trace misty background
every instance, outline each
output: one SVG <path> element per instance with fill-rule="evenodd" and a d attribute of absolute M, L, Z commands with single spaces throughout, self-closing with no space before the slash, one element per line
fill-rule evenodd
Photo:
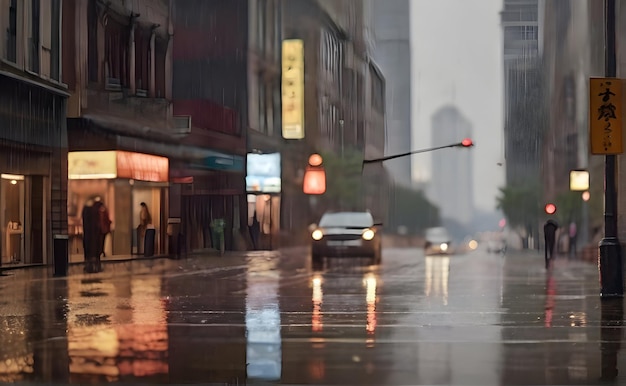
<path fill-rule="evenodd" d="M 424 192 L 429 201 L 438 207 L 443 223 L 449 227 L 462 226 L 468 230 L 495 230 L 502 215 L 496 211 L 498 188 L 504 186 L 502 39 L 500 15 L 503 5 L 502 0 L 391 0 L 371 2 L 372 25 L 375 43 L 374 56 L 384 73 L 386 79 L 387 105 L 387 154 L 395 154 L 458 142 L 465 137 L 470 137 L 476 145 L 473 149 L 447 149 L 405 157 L 384 163 L 397 184 Z"/>

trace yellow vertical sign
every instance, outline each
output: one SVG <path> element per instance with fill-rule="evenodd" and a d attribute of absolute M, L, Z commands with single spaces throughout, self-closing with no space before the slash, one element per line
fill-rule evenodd
<path fill-rule="evenodd" d="M 282 88 L 281 92 L 282 98 L 282 136 L 286 139 L 304 139 L 304 52 L 303 41 L 299 39 L 289 39 L 282 42 Z"/>
<path fill-rule="evenodd" d="M 590 153 L 596 155 L 619 154 L 623 153 L 622 132 L 622 116 L 623 112 L 622 97 L 622 80 L 615 78 L 590 78 L 590 106 L 589 119 Z"/>

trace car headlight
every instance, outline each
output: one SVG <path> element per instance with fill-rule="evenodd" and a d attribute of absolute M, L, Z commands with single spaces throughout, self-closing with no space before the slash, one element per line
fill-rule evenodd
<path fill-rule="evenodd" d="M 446 251 L 448 250 L 448 244 L 446 243 L 441 243 L 440 246 L 441 251 L 445 252 Z"/>
<path fill-rule="evenodd" d="M 322 231 L 318 229 L 312 232 L 312 238 L 317 241 L 322 239 L 324 235 Z"/>
<path fill-rule="evenodd" d="M 375 235 L 375 233 L 373 230 L 369 229 L 368 229 L 363 232 L 362 237 L 364 240 L 368 240 L 368 241 L 373 239 Z"/>

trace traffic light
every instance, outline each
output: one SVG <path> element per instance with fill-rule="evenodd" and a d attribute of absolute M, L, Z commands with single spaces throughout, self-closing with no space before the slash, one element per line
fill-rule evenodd
<path fill-rule="evenodd" d="M 461 141 L 461 145 L 464 147 L 470 147 L 474 146 L 472 139 L 468 138 L 466 138 Z"/>
<path fill-rule="evenodd" d="M 555 204 L 551 203 L 547 203 L 549 204 L 546 204 L 544 209 L 547 214 L 551 215 L 555 213 L 557 209 Z"/>

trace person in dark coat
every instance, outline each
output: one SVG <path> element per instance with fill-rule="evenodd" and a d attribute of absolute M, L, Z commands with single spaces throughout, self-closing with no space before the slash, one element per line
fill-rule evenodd
<path fill-rule="evenodd" d="M 94 205 L 94 200 L 90 199 L 85 204 L 82 210 L 83 238 L 83 242 L 85 265 L 85 272 L 97 272 L 98 268 L 96 263 L 98 259 L 98 253 L 100 249 L 99 244 L 100 239 L 99 234 L 100 234 L 98 224 L 98 210 Z"/>
<path fill-rule="evenodd" d="M 558 227 L 558 223 L 551 219 L 546 221 L 543 228 L 544 229 L 545 251 L 545 262 L 546 270 L 549 266 L 549 263 L 553 257 L 556 240 L 556 234 Z"/>
<path fill-rule="evenodd" d="M 109 213 L 107 208 L 99 197 L 97 197 L 94 203 L 94 206 L 97 218 L 96 217 L 97 225 L 97 246 L 98 248 L 96 252 L 97 259 L 100 260 L 100 258 L 105 256 L 105 251 L 104 253 L 105 245 L 106 235 L 110 232 L 111 224 Z"/>

